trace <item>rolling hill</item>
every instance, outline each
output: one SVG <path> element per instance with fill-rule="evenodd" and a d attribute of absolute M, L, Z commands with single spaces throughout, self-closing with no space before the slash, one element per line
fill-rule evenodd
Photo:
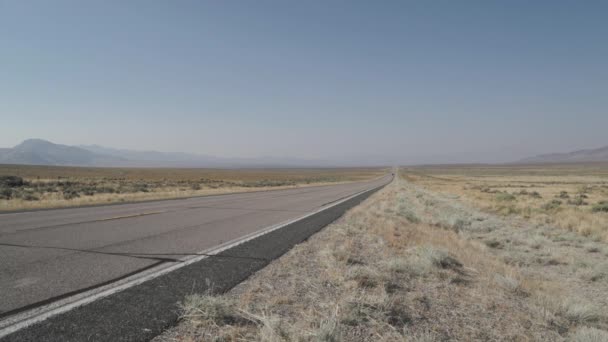
<path fill-rule="evenodd" d="M 0 164 L 46 165 L 63 166 L 118 167 L 166 167 L 223 168 L 268 167 L 300 167 L 333 166 L 331 162 L 290 158 L 269 157 L 251 158 L 227 158 L 204 155 L 175 152 L 141 151 L 110 148 L 97 145 L 85 145 L 73 146 L 57 144 L 41 139 L 29 139 L 12 148 L 0 148 Z"/>
<path fill-rule="evenodd" d="M 125 161 L 123 158 L 99 154 L 77 147 L 52 143 L 48 141 L 39 139 L 29 139 L 12 148 L 8 148 L 0 149 L 0 164 L 50 165 L 75 166 L 100 166 L 114 164 L 118 164 Z"/>
<path fill-rule="evenodd" d="M 531 157 L 520 160 L 519 163 L 559 163 L 582 162 L 608 162 L 608 146 L 595 149 L 588 149 L 580 150 L 564 153 L 560 153 L 544 154 Z"/>

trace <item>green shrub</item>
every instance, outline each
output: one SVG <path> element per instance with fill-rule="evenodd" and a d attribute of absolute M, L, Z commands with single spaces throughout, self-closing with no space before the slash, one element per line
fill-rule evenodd
<path fill-rule="evenodd" d="M 12 191 L 12 197 L 19 198 L 23 200 L 30 201 L 35 201 L 39 200 L 39 197 L 38 197 L 34 194 L 32 190 L 27 189 L 23 189 L 17 190 L 16 189 Z"/>
<path fill-rule="evenodd" d="M 593 188 L 591 186 L 587 185 L 579 187 L 578 192 L 580 194 L 584 194 L 592 192 Z"/>
<path fill-rule="evenodd" d="M 467 220 L 461 219 L 456 219 L 452 225 L 452 229 L 457 232 L 464 230 L 470 227 L 471 226 L 471 222 Z"/>
<path fill-rule="evenodd" d="M 608 201 L 600 201 L 592 207 L 592 211 L 595 212 L 608 212 Z"/>
<path fill-rule="evenodd" d="M 63 191 L 63 195 L 64 199 L 69 200 L 80 197 L 79 193 L 76 190 L 72 189 L 66 189 Z"/>
<path fill-rule="evenodd" d="M 401 207 L 400 209 L 399 207 L 398 215 L 404 217 L 411 223 L 418 223 L 421 221 L 420 220 L 415 213 L 407 208 Z"/>
<path fill-rule="evenodd" d="M 86 196 L 93 196 L 96 192 L 96 188 L 93 186 L 87 186 L 82 189 L 82 193 Z"/>
<path fill-rule="evenodd" d="M 149 184 L 143 183 L 137 183 L 133 185 L 133 191 L 136 192 L 149 192 L 148 185 Z"/>
<path fill-rule="evenodd" d="M 529 192 L 527 190 L 523 189 L 517 194 L 521 195 L 525 195 L 529 196 L 533 198 L 542 198 L 542 197 L 537 191 Z"/>
<path fill-rule="evenodd" d="M 18 187 L 22 186 L 26 184 L 22 178 L 17 176 L 14 176 L 6 175 L 4 176 L 0 176 L 0 186 L 11 188 L 14 187 Z"/>
<path fill-rule="evenodd" d="M 484 242 L 488 247 L 493 248 L 500 248 L 502 247 L 502 243 L 500 241 L 493 239 L 491 240 L 484 241 Z"/>
<path fill-rule="evenodd" d="M 23 194 L 22 199 L 28 201 L 36 201 L 40 200 L 40 198 L 32 193 L 31 192 L 27 192 Z"/>
<path fill-rule="evenodd" d="M 501 204 L 496 207 L 496 212 L 502 215 L 509 215 L 518 214 L 519 212 L 519 210 L 513 205 L 509 205 Z"/>
<path fill-rule="evenodd" d="M 569 199 L 567 203 L 571 205 L 579 206 L 583 205 L 587 205 L 588 203 L 583 200 L 585 199 L 581 196 L 578 196 L 572 199 Z"/>
<path fill-rule="evenodd" d="M 498 192 L 495 197 L 497 201 L 512 201 L 516 199 L 517 198 L 513 195 L 505 192 Z"/>
<path fill-rule="evenodd" d="M 549 202 L 544 204 L 542 207 L 542 209 L 548 211 L 557 209 L 561 206 L 562 202 L 559 200 L 554 199 Z"/>
<path fill-rule="evenodd" d="M 10 188 L 6 187 L 0 187 L 0 199 L 4 199 L 8 200 L 11 199 L 12 195 L 12 191 Z"/>
<path fill-rule="evenodd" d="M 104 187 L 100 187 L 96 188 L 96 192 L 99 193 L 114 193 L 117 191 L 114 188 L 105 186 Z"/>

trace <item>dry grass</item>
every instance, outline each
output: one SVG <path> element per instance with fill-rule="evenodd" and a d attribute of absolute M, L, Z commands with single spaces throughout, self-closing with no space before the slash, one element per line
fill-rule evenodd
<path fill-rule="evenodd" d="M 143 168 L 95 168 L 0 165 L 0 179 L 4 176 L 19 176 L 26 182 L 19 186 L 9 186 L 0 180 L 0 211 L 37 208 L 61 207 L 132 201 L 173 198 L 234 192 L 274 189 L 330 184 L 368 179 L 382 175 L 387 170 L 379 169 L 358 169 L 354 168 L 332 169 L 249 169 L 229 170 L 207 169 L 165 169 Z"/>
<path fill-rule="evenodd" d="M 195 319 L 184 319 L 179 326 L 158 337 L 155 341 L 448 341 L 480 341 L 599 341 L 606 333 L 605 305 L 588 300 L 586 296 L 605 296 L 608 292 L 603 281 L 583 280 L 587 287 L 572 289 L 567 281 L 580 285 L 578 275 L 560 270 L 547 275 L 541 271 L 548 266 L 538 264 L 537 260 L 558 260 L 557 268 L 575 264 L 569 257 L 579 258 L 579 254 L 565 255 L 551 254 L 563 241 L 552 241 L 556 236 L 540 235 L 530 244 L 512 232 L 515 228 L 499 217 L 482 213 L 458 203 L 454 199 L 435 194 L 401 179 L 397 180 L 334 223 L 221 297 L 206 295 L 196 297 L 200 303 L 215 303 L 215 298 L 231 303 L 229 316 L 240 318 L 232 321 L 220 320 L 206 314 Z M 583 254 L 580 260 L 591 264 L 599 256 L 584 249 L 562 246 Z M 201 313 L 210 311 L 200 307 Z M 509 261 L 517 258 L 521 263 Z"/>
<path fill-rule="evenodd" d="M 608 163 L 583 164 L 532 166 L 486 166 L 418 167 L 405 169 L 407 179 L 431 190 L 460 197 L 468 203 L 487 211 L 507 216 L 512 215 L 524 218 L 538 225 L 554 225 L 587 236 L 608 241 L 608 177 Z"/>
<path fill-rule="evenodd" d="M 543 315 L 550 318 L 553 325 L 559 326 L 559 332 L 563 335 L 579 326 L 589 326 L 604 330 L 608 328 L 607 314 L 608 310 L 608 267 L 605 259 L 608 254 L 608 246 L 595 235 L 586 236 L 575 231 L 564 230 L 551 224 L 538 224 L 531 218 L 527 219 L 519 215 L 497 215 L 494 210 L 469 199 L 463 195 L 448 190 L 453 189 L 453 182 L 444 181 L 445 176 L 439 177 L 433 175 L 427 176 L 412 173 L 409 169 L 404 177 L 416 180 L 417 184 L 407 183 L 408 190 L 404 199 L 423 221 L 457 232 L 462 237 L 482 242 L 492 254 L 499 257 L 508 264 L 517 268 L 524 278 L 510 279 L 496 276 L 498 286 L 521 293 L 521 284 L 525 284 L 527 278 L 529 298 L 540 308 Z"/>
<path fill-rule="evenodd" d="M 575 331 L 570 335 L 570 341 L 575 342 L 603 342 L 608 341 L 608 332 L 604 331 L 598 329 L 585 327 L 581 327 Z"/>

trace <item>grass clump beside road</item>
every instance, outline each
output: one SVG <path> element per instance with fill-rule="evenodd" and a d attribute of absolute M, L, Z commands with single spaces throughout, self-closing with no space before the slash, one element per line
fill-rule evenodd
<path fill-rule="evenodd" d="M 239 317 L 236 312 L 234 303 L 229 298 L 225 298 L 221 296 L 189 295 L 180 306 L 182 312 L 181 317 L 183 319 L 206 321 L 212 322 L 216 324 L 228 324 L 236 322 Z"/>
<path fill-rule="evenodd" d="M 585 295 L 606 293 L 603 280 L 585 280 L 585 286 L 578 284 L 580 277 L 567 255 L 554 255 L 552 251 L 576 250 L 576 258 L 591 265 L 601 252 L 587 252 L 589 248 L 597 248 L 596 242 L 584 249 L 561 245 L 563 241 L 553 241 L 555 237 L 541 235 L 529 246 L 500 216 L 490 216 L 461 205 L 456 199 L 438 196 L 403 180 L 397 180 L 349 212 L 343 217 L 227 293 L 216 297 L 208 294 L 185 301 L 208 306 L 218 298 L 230 312 L 218 320 L 216 315 L 202 314 L 192 319 L 187 309 L 180 324 L 157 338 L 154 342 L 207 340 L 228 341 L 453 341 L 490 340 L 585 341 L 604 336 L 607 322 L 602 301 L 589 301 Z M 418 220 L 412 220 L 404 212 L 405 207 Z M 549 260 L 556 260 L 555 266 L 544 266 Z M 551 273 L 542 273 L 547 267 L 556 268 Z M 580 287 L 573 292 L 569 286 L 575 283 Z"/>

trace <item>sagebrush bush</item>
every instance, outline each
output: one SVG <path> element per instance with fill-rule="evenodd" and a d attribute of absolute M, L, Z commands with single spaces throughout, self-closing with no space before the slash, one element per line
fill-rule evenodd
<path fill-rule="evenodd" d="M 525 292 L 519 279 L 510 275 L 495 274 L 494 278 L 496 283 L 501 287 L 511 292 L 518 293 L 525 293 Z"/>
<path fill-rule="evenodd" d="M 497 201 L 513 201 L 517 198 L 513 195 L 505 192 L 498 192 L 495 197 Z"/>
<path fill-rule="evenodd" d="M 30 201 L 36 201 L 40 200 L 40 198 L 32 193 L 30 192 L 26 192 L 22 197 L 23 200 Z"/>
<path fill-rule="evenodd" d="M 72 189 L 66 189 L 63 191 L 63 195 L 64 199 L 69 200 L 80 197 L 80 195 L 76 190 Z"/>
<path fill-rule="evenodd" d="M 588 203 L 584 201 L 584 197 L 582 196 L 577 196 L 572 199 L 569 199 L 567 203 L 570 205 L 580 206 L 583 205 L 587 205 Z"/>
<path fill-rule="evenodd" d="M 421 221 L 413 211 L 406 208 L 400 208 L 398 213 L 399 215 L 404 217 L 411 223 L 418 223 Z"/>
<path fill-rule="evenodd" d="M 27 201 L 35 201 L 39 200 L 39 197 L 35 195 L 33 191 L 30 189 L 19 188 L 17 189 L 12 189 L 11 193 L 11 197 L 21 199 Z"/>
<path fill-rule="evenodd" d="M 592 211 L 595 212 L 608 212 L 608 201 L 600 201 L 592 207 Z"/>
<path fill-rule="evenodd" d="M 542 207 L 542 209 L 547 211 L 554 210 L 560 207 L 562 203 L 560 200 L 558 200 L 554 199 L 549 202 L 545 203 Z"/>
<path fill-rule="evenodd" d="M 12 191 L 10 188 L 6 187 L 0 187 L 0 199 L 4 199 L 8 200 L 12 198 Z"/>
<path fill-rule="evenodd" d="M 561 306 L 560 311 L 563 316 L 572 322 L 575 323 L 581 324 L 598 321 L 602 316 L 599 310 L 591 303 L 582 302 L 571 298 L 567 298 L 569 299 L 564 300 Z"/>
<path fill-rule="evenodd" d="M 467 220 L 458 218 L 460 219 L 458 219 L 455 220 L 451 227 L 454 231 L 459 232 L 463 230 L 466 230 L 471 224 L 471 222 Z"/>
<path fill-rule="evenodd" d="M 14 187 L 18 187 L 22 186 L 26 184 L 22 177 L 14 176 L 10 175 L 6 175 L 4 176 L 0 176 L 0 186 L 11 188 Z"/>

